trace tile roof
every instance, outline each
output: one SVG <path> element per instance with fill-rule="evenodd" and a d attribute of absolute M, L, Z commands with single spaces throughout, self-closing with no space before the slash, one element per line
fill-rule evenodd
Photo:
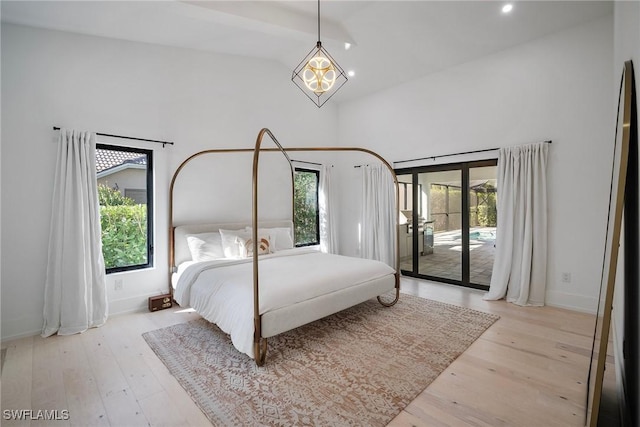
<path fill-rule="evenodd" d="M 131 164 L 146 165 L 146 155 L 134 152 L 120 151 L 100 149 L 96 149 L 96 171 L 97 173 L 125 164 Z"/>

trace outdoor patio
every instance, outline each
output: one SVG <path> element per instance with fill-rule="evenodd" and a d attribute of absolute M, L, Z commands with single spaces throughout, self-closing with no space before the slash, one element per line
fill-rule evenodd
<path fill-rule="evenodd" d="M 462 242 L 460 230 L 434 233 L 434 242 L 433 253 L 419 255 L 418 273 L 421 274 L 455 280 L 461 280 L 462 276 L 461 267 L 462 258 L 461 246 Z M 471 283 L 489 286 L 491 278 L 495 248 L 496 227 L 475 227 L 470 230 L 470 279 Z M 412 270 L 412 259 L 401 260 L 401 270 Z"/>

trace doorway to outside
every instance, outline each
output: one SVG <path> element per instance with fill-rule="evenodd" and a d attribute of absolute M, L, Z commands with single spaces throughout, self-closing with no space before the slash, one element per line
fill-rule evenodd
<path fill-rule="evenodd" d="M 400 246 L 399 251 L 401 272 L 405 275 L 485 290 L 489 289 L 494 258 L 497 223 L 497 190 L 496 186 L 497 160 L 481 161 L 401 169 L 396 170 L 400 194 Z"/>

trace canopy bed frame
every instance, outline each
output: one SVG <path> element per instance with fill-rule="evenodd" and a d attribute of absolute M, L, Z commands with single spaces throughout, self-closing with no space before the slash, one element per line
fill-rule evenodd
<path fill-rule="evenodd" d="M 289 156 L 288 152 L 316 152 L 323 151 L 346 152 L 361 152 L 373 156 L 379 160 L 388 168 L 394 183 L 396 192 L 395 203 L 396 212 L 398 212 L 399 201 L 398 182 L 392 167 L 382 156 L 368 149 L 353 147 L 305 147 L 283 148 L 269 129 L 263 128 L 258 134 L 254 148 L 224 149 L 211 149 L 198 152 L 185 159 L 176 170 L 171 180 L 169 193 L 169 288 L 172 299 L 174 296 L 172 277 L 178 270 L 176 260 L 183 261 L 186 246 L 185 239 L 186 233 L 197 231 L 216 231 L 227 224 L 218 224 L 182 226 L 178 227 L 174 226 L 174 189 L 176 181 L 182 170 L 195 158 L 210 154 L 239 153 L 253 153 L 252 172 L 252 210 L 250 235 L 253 242 L 259 242 L 259 228 L 268 225 L 259 221 L 258 208 L 258 175 L 260 152 L 280 152 L 287 160 L 291 172 L 292 194 L 295 169 Z M 292 329 L 291 325 L 286 329 L 275 327 L 268 323 L 266 329 L 260 307 L 260 285 L 259 250 L 253 250 L 252 259 L 253 297 L 253 356 L 257 365 L 262 366 L 265 361 L 267 350 L 267 337 Z M 400 289 L 398 248 L 399 250 L 399 222 L 397 218 L 396 225 L 396 238 L 394 243 L 395 259 L 395 271 L 386 266 L 391 272 L 388 276 L 384 292 L 395 290 L 395 298 L 390 301 L 384 301 L 381 297 L 381 293 L 369 294 L 382 289 L 379 281 L 374 280 L 351 288 L 346 295 L 346 302 L 342 301 L 338 304 L 344 306 L 337 311 L 346 308 L 345 304 L 355 305 L 375 296 L 383 306 L 392 307 L 399 299 Z M 303 304 L 299 303 L 298 314 L 303 313 L 304 322 L 308 323 L 330 314 L 324 307 L 326 303 L 319 301 L 316 306 L 319 310 L 309 310 L 307 300 Z M 278 148 L 263 148 L 262 143 L 266 134 Z M 290 316 L 295 307 L 287 307 L 280 316 Z M 367 283 L 373 283 L 373 287 L 357 295 L 358 289 L 363 290 Z M 361 262 L 379 262 L 355 258 Z M 316 313 L 316 318 L 310 316 L 309 312 Z M 342 300 L 343 293 L 336 292 Z M 272 316 L 266 319 L 273 322 Z M 349 258 L 336 255 L 332 255 L 336 257 Z M 292 226 L 292 236 L 295 243 Z M 267 329 L 266 336 L 262 335 Z"/>

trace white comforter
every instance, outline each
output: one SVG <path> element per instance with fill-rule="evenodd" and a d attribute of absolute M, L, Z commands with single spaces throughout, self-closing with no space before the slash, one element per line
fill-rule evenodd
<path fill-rule="evenodd" d="M 394 273 L 393 269 L 382 262 L 323 253 L 316 250 L 294 249 L 260 257 L 259 270 L 260 314 L 308 300 L 385 276 Z M 252 258 L 241 260 L 220 260 L 196 263 L 190 262 L 180 266 L 175 283 L 174 299 L 183 307 L 191 306 L 202 316 L 230 335 L 234 346 L 240 351 L 253 357 L 253 285 Z"/>

